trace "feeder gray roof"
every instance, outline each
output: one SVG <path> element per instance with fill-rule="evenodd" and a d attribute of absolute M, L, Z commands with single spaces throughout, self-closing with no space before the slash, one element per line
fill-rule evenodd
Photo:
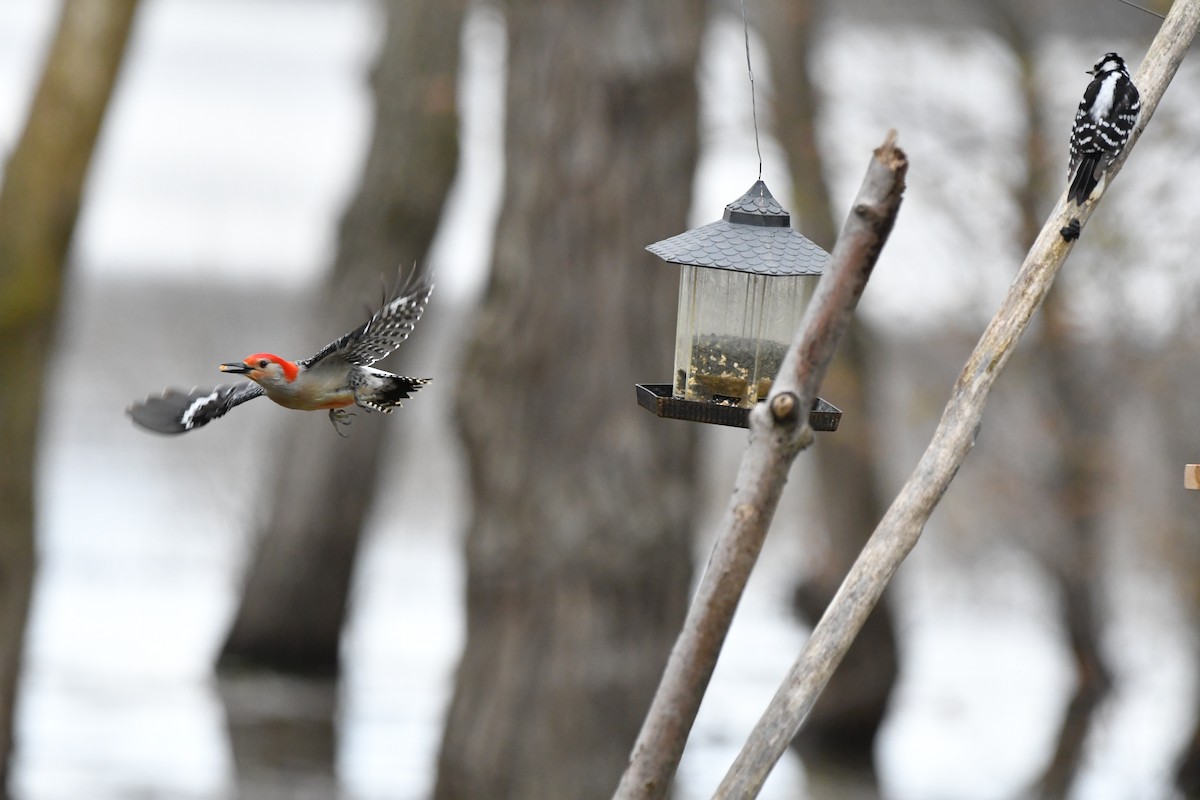
<path fill-rule="evenodd" d="M 767 275 L 820 275 L 829 257 L 825 251 L 790 226 L 790 216 L 775 199 L 760 178 L 742 197 L 726 206 L 723 219 L 649 245 L 646 249 L 670 263 L 716 268 Z"/>

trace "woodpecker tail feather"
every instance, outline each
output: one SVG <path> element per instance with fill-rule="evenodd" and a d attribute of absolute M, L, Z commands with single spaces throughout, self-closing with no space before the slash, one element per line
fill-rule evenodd
<path fill-rule="evenodd" d="M 1073 201 L 1081 207 L 1097 186 L 1099 181 L 1096 172 L 1100 164 L 1100 157 L 1096 155 L 1089 156 L 1085 155 L 1081 159 L 1070 186 L 1068 194 L 1068 202 Z"/>
<path fill-rule="evenodd" d="M 370 409 L 389 413 L 395 408 L 402 406 L 402 402 L 425 385 L 431 379 L 410 377 L 395 375 L 377 370 L 370 370 L 371 374 L 365 385 L 356 390 L 356 400 L 358 405 Z"/>

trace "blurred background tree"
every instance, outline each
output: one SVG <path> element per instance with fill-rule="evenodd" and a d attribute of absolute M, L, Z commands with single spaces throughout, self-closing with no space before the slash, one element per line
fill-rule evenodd
<path fill-rule="evenodd" d="M 423 269 L 458 162 L 457 80 L 465 0 L 385 0 L 386 33 L 370 80 L 376 117 L 361 180 L 341 222 L 336 259 L 326 285 L 315 300 L 308 328 L 313 350 L 365 320 L 363 302 L 376 302 L 381 276 L 390 285 L 414 269 Z M 271 438 L 280 443 L 268 518 L 259 535 L 236 616 L 220 655 L 221 666 L 262 666 L 290 672 L 332 674 L 338 670 L 340 644 L 363 524 L 370 512 L 386 437 L 377 420 L 360 413 L 350 437 L 331 448 L 327 426 L 314 426 L 307 415 L 289 415 L 281 432 Z M 391 358 L 389 369 L 406 374 L 403 364 L 416 345 L 410 343 Z"/>
<path fill-rule="evenodd" d="M 1040 478 L 1056 508 L 1058 528 L 1038 540 L 1027 540 L 1057 587 L 1060 613 L 1075 666 L 1075 687 L 1065 710 L 1051 756 L 1037 783 L 1038 797 L 1066 798 L 1075 780 L 1095 712 L 1111 690 L 1111 671 L 1102 646 L 1104 619 L 1096 587 L 1102 547 L 1102 525 L 1111 508 L 1107 499 L 1111 452 L 1110 407 L 1115 397 L 1102 389 L 1114 375 L 1111 361 L 1095 358 L 1095 351 L 1080 340 L 1061 283 L 1052 287 L 1041 310 L 1045 321 L 1035 332 L 1039 344 L 1027 356 L 1042 377 L 1038 401 L 1042 410 L 1042 422 L 1056 448 Z M 1028 249 L 1038 234 L 1047 208 L 1061 189 L 1061 135 L 1048 130 L 1037 75 L 1037 33 L 1046 23 L 1046 9 L 1016 0 L 980 4 L 994 29 L 1011 51 L 1018 69 L 1018 94 L 1026 121 L 1024 180 L 1017 183 L 1014 193 L 1019 217 L 1017 246 Z"/>
<path fill-rule="evenodd" d="M 822 385 L 822 393 L 845 413 L 836 435 L 819 437 L 813 450 L 818 484 L 816 510 L 825 534 L 820 542 L 811 536 L 805 544 L 812 561 L 808 578 L 795 587 L 794 602 L 798 615 L 809 627 L 817 623 L 887 506 L 876 477 L 878 444 L 870 401 L 871 332 L 861 315 L 854 315 Z M 824 9 L 818 0 L 772 0 L 763 6 L 761 26 L 776 90 L 772 98 L 776 133 L 787 156 L 793 187 L 795 226 L 826 250 L 831 252 L 838 236 L 840 211 L 835 211 L 818 133 L 824 99 L 810 67 Z M 852 777 L 862 791 L 874 792 L 874 743 L 898 677 L 899 653 L 887 594 L 883 603 L 876 607 L 812 711 L 796 743 L 816 784 L 826 783 L 819 773 Z"/>
<path fill-rule="evenodd" d="M 8 763 L 13 744 L 14 708 L 35 565 L 35 473 L 39 429 L 46 424 L 41 417 L 43 385 L 48 365 L 53 362 L 59 307 L 68 264 L 67 258 L 91 157 L 120 68 L 138 4 L 137 0 L 67 0 L 62 7 L 58 24 L 22 134 L 6 162 L 0 194 L 0 566 L 0 792 L 8 786 Z"/>
<path fill-rule="evenodd" d="M 488 291 L 475 321 L 457 390 L 457 420 L 466 447 L 473 506 L 467 534 L 467 639 L 442 744 L 435 797 L 444 800 L 480 798 L 604 798 L 614 791 L 688 601 L 696 478 L 695 426 L 655 419 L 634 403 L 633 384 L 661 373 L 670 364 L 678 275 L 642 250 L 646 244 L 685 230 L 698 147 L 695 69 L 706 10 L 701 0 L 591 2 L 587 0 L 509 0 L 505 7 L 509 34 L 505 187 Z"/>

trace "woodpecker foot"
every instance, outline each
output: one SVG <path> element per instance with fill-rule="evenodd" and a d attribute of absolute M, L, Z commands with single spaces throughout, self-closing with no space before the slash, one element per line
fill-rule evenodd
<path fill-rule="evenodd" d="M 1060 234 L 1064 241 L 1068 242 L 1079 239 L 1081 230 L 1080 221 L 1076 218 L 1072 218 L 1067 226 L 1060 229 Z"/>
<path fill-rule="evenodd" d="M 356 414 L 340 409 L 330 409 L 329 413 L 329 417 L 336 433 L 343 438 L 348 438 L 348 434 L 342 432 L 338 426 L 349 426 L 352 422 L 351 418 L 356 416 Z"/>

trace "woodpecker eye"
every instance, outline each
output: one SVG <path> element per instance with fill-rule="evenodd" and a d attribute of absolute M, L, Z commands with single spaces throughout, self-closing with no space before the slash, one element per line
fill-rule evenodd
<path fill-rule="evenodd" d="M 265 369 L 268 365 L 269 362 L 265 359 L 260 359 L 257 366 L 261 369 Z"/>

